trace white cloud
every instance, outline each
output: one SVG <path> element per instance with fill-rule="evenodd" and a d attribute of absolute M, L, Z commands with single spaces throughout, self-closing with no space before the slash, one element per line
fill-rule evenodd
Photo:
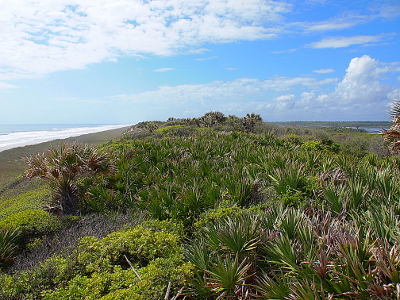
<path fill-rule="evenodd" d="M 312 31 L 323 31 L 336 30 L 340 30 L 355 26 L 356 24 L 357 23 L 350 22 L 334 23 L 336 22 L 329 23 L 325 22 L 327 23 L 314 24 L 307 27 L 307 30 Z"/>
<path fill-rule="evenodd" d="M 204 61 L 214 59 L 218 57 L 216 56 L 212 56 L 210 57 L 205 58 L 201 58 L 195 59 L 198 61 Z"/>
<path fill-rule="evenodd" d="M 391 72 L 398 72 L 397 67 L 397 63 L 382 63 L 366 55 L 354 58 L 350 62 L 343 79 L 338 84 L 333 92 L 329 94 L 323 94 L 317 95 L 313 92 L 304 92 L 296 103 L 298 110 L 302 107 L 306 110 L 315 112 L 317 111 L 335 114 L 338 116 L 351 114 L 355 116 L 369 116 L 373 119 L 375 114 L 383 111 L 385 106 L 399 96 L 399 89 L 393 87 L 381 81 L 385 74 Z"/>
<path fill-rule="evenodd" d="M 142 54 L 163 55 L 172 55 L 184 52 L 193 53 L 203 53 L 208 49 L 197 47 L 205 43 L 223 43 L 244 40 L 253 40 L 275 38 L 277 29 L 273 28 L 274 24 L 281 21 L 283 14 L 289 11 L 290 5 L 283 2 L 258 0 L 239 1 L 235 0 L 175 0 L 153 1 L 125 0 L 70 0 L 48 1 L 5 0 L 0 3 L 0 35 L 2 39 L 0 43 L 0 79 L 12 79 L 39 76 L 55 71 L 82 68 L 91 63 L 95 63 L 121 56 L 138 56 Z"/>
<path fill-rule="evenodd" d="M 201 54 L 207 51 L 211 51 L 211 50 L 204 48 L 199 48 L 201 49 L 188 50 L 187 53 L 190 54 Z"/>
<path fill-rule="evenodd" d="M 128 95 L 117 95 L 109 98 L 121 101 L 129 101 L 137 103 L 162 103 L 175 104 L 216 102 L 214 101 L 226 102 L 239 101 L 245 99 L 263 99 L 266 93 L 273 91 L 278 92 L 283 92 L 294 88 L 305 89 L 317 89 L 323 85 L 327 85 L 337 82 L 337 78 L 332 78 L 320 80 L 310 77 L 281 77 L 277 76 L 263 81 L 255 78 L 239 78 L 232 81 L 215 81 L 205 84 L 189 84 L 173 86 L 161 86 L 156 90 L 138 94 Z M 277 99 L 282 102 L 279 97 Z"/>
<path fill-rule="evenodd" d="M 160 68 L 153 70 L 156 72 L 165 72 L 170 71 L 175 69 L 173 68 Z"/>
<path fill-rule="evenodd" d="M 336 78 L 329 78 L 321 80 L 311 77 L 287 77 L 277 76 L 263 80 L 255 78 L 240 78 L 230 81 L 215 81 L 205 84 L 191 84 L 172 86 L 161 86 L 156 90 L 138 94 L 113 96 L 111 100 L 146 106 L 150 103 L 157 106 L 164 106 L 175 110 L 194 111 L 204 109 L 200 113 L 212 110 L 219 110 L 235 114 L 240 114 L 253 111 L 265 115 L 267 120 L 277 120 L 285 118 L 289 120 L 353 120 L 368 119 L 373 120 L 384 119 L 386 115 L 386 105 L 400 96 L 398 88 L 392 87 L 382 81 L 389 72 L 399 72 L 397 63 L 384 63 L 365 55 L 365 56 L 353 58 L 350 62 L 345 75 L 340 81 Z M 329 89 L 333 92 L 325 93 L 325 89 Z"/>
<path fill-rule="evenodd" d="M 296 96 L 293 94 L 288 94 L 286 95 L 282 95 L 275 98 L 274 98 L 272 103 L 267 105 L 267 107 L 276 110 L 290 110 L 294 108 Z"/>
<path fill-rule="evenodd" d="M 18 88 L 19 86 L 14 85 L 3 82 L 0 82 L 0 90 L 4 90 L 14 88 Z"/>
<path fill-rule="evenodd" d="M 277 51 L 273 51 L 270 53 L 276 54 L 291 53 L 297 51 L 297 49 L 286 49 L 288 50 Z"/>
<path fill-rule="evenodd" d="M 335 72 L 335 70 L 333 69 L 329 69 L 329 68 L 327 69 L 321 69 L 315 70 L 312 72 L 316 73 L 321 74 L 326 74 Z"/>
<path fill-rule="evenodd" d="M 238 70 L 238 68 L 228 67 L 230 68 L 226 68 L 226 70 L 233 71 Z"/>
<path fill-rule="evenodd" d="M 347 47 L 352 45 L 361 44 L 375 43 L 380 41 L 384 38 L 383 37 L 382 35 L 373 36 L 359 35 L 360 36 L 344 37 L 332 37 L 323 39 L 320 41 L 314 42 L 308 45 L 307 46 L 311 48 L 315 48 L 319 49 L 324 48 L 338 48 Z"/>
<path fill-rule="evenodd" d="M 385 65 L 381 66 L 378 61 L 366 55 L 365 56 L 353 58 L 350 63 L 348 68 L 347 68 L 345 77 L 338 85 L 332 96 L 341 103 L 372 103 L 381 101 L 387 99 L 387 95 L 391 89 L 389 85 L 383 83 L 378 80 L 382 74 L 389 72 L 391 69 L 389 65 Z"/>

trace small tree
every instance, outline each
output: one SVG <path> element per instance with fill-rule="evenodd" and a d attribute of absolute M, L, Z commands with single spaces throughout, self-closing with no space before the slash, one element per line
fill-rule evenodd
<path fill-rule="evenodd" d="M 250 114 L 246 114 L 246 115 L 242 120 L 243 126 L 245 127 L 247 132 L 254 132 L 255 125 L 262 122 L 262 119 L 260 115 L 258 114 L 252 113 Z"/>
<path fill-rule="evenodd" d="M 203 116 L 199 118 L 200 123 L 202 126 L 203 127 L 211 127 L 222 124 L 226 119 L 226 118 L 222 112 L 214 111 L 210 111 L 212 112 L 208 112 Z"/>
<path fill-rule="evenodd" d="M 96 148 L 76 143 L 65 143 L 65 142 L 48 150 L 47 153 L 40 153 L 27 157 L 26 161 L 29 167 L 24 176 L 30 179 L 35 177 L 39 177 L 48 181 L 54 190 L 54 197 L 57 206 L 61 211 L 62 214 L 69 215 L 73 215 L 77 214 L 79 199 L 77 180 L 85 176 L 91 176 L 95 174 L 106 173 L 110 173 L 113 169 L 113 165 L 107 154 L 98 153 Z"/>
<path fill-rule="evenodd" d="M 389 130 L 382 130 L 381 133 L 384 136 L 385 140 L 389 141 L 391 144 L 391 150 L 394 155 L 396 155 L 400 154 L 400 101 L 396 100 L 392 105 L 390 112 L 392 119 L 392 124 Z"/>

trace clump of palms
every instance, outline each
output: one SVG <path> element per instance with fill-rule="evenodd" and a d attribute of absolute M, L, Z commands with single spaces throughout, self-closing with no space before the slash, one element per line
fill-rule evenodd
<path fill-rule="evenodd" d="M 98 152 L 96 148 L 91 146 L 74 143 L 65 143 L 65 142 L 48 150 L 47 153 L 40 153 L 27 157 L 26 161 L 29 167 L 24 176 L 30 179 L 36 177 L 42 178 L 48 181 L 54 190 L 54 196 L 56 204 L 62 214 L 69 215 L 73 215 L 77 214 L 79 199 L 79 191 L 77 181 L 83 177 L 101 173 L 105 174 L 110 173 L 113 169 L 113 165 L 107 154 Z"/>
<path fill-rule="evenodd" d="M 216 111 L 212 111 L 205 114 L 205 115 L 199 118 L 199 124 L 203 127 L 212 127 L 216 125 L 222 124 L 226 119 L 226 118 L 223 113 Z"/>
<path fill-rule="evenodd" d="M 400 101 L 398 100 L 392 104 L 392 107 L 390 111 L 392 119 L 392 126 L 387 130 L 382 130 L 381 133 L 384 136 L 385 140 L 389 141 L 391 144 L 391 150 L 394 155 L 398 155 L 400 152 Z"/>
<path fill-rule="evenodd" d="M 262 121 L 262 119 L 260 115 L 258 114 L 252 113 L 250 114 L 246 114 L 246 115 L 242 120 L 243 125 L 245 128 L 247 132 L 254 132 L 254 131 L 256 124 L 261 123 Z"/>

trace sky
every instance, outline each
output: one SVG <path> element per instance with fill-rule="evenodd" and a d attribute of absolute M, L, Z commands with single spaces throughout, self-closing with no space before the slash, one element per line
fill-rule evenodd
<path fill-rule="evenodd" d="M 243 116 L 247 113 L 257 113 L 266 121 L 388 121 L 390 104 L 400 98 L 400 2 L 396 0 L 294 0 L 280 1 L 256 0 L 0 0 L 0 124 L 133 124 L 144 121 L 199 117 L 210 111 L 219 111 L 227 115 Z"/>

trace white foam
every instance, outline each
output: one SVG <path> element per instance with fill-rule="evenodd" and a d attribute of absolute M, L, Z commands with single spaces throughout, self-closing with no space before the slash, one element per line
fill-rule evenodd
<path fill-rule="evenodd" d="M 94 133 L 125 127 L 130 125 L 101 125 L 103 126 L 92 127 L 88 127 L 72 128 L 55 131 L 45 131 L 47 130 L 40 131 L 14 132 L 7 134 L 0 135 L 0 151 L 28 145 L 31 145 L 54 140 L 59 139 L 65 139 L 65 138 L 78 136 L 90 133 Z"/>

